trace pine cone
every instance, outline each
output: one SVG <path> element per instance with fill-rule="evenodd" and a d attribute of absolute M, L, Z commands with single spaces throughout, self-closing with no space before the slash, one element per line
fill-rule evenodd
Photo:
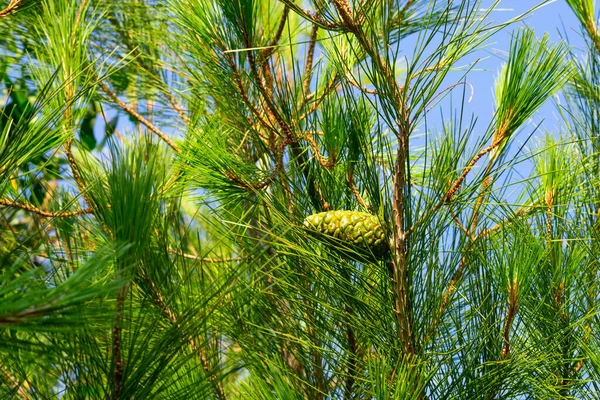
<path fill-rule="evenodd" d="M 369 213 L 341 210 L 318 213 L 305 217 L 304 226 L 309 229 L 317 232 L 324 236 L 324 238 L 331 237 L 347 243 L 347 247 L 358 252 L 356 254 L 345 254 L 361 261 L 368 260 L 372 260 L 372 255 L 379 259 L 387 252 L 388 248 L 384 230 L 376 216 Z M 331 243 L 335 246 L 335 239 Z"/>

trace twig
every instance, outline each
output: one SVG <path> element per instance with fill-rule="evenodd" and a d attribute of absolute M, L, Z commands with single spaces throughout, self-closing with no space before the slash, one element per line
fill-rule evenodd
<path fill-rule="evenodd" d="M 237 87 L 238 91 L 244 102 L 250 109 L 259 122 L 262 127 L 270 131 L 277 133 L 273 126 L 268 123 L 265 119 L 263 115 L 254 104 L 250 99 L 247 94 L 239 71 L 234 61 L 231 56 L 227 53 L 226 59 L 228 62 L 231 70 L 233 74 L 233 80 Z"/>
<path fill-rule="evenodd" d="M 301 150 L 298 145 L 298 139 L 294 137 L 292 129 L 282 116 L 275 106 L 273 96 L 272 90 L 267 90 L 263 83 L 255 63 L 253 53 L 248 51 L 248 59 L 252 73 L 258 78 L 254 80 L 266 105 L 269 116 L 273 118 L 281 130 L 285 139 L 282 145 L 281 157 L 287 144 L 291 145 L 292 154 L 297 163 L 309 186 L 309 194 L 314 200 L 314 193 L 316 193 L 319 199 L 315 200 L 319 202 L 320 210 L 324 207 L 323 197 L 313 178 L 309 173 Z M 253 47 L 250 41 L 250 38 L 245 38 L 247 48 Z"/>
<path fill-rule="evenodd" d="M 487 167 L 484 180 L 482 184 L 481 192 L 476 202 L 475 209 L 474 207 L 471 228 L 471 233 L 474 234 L 477 228 L 479 217 L 479 213 L 485 197 L 487 191 L 492 184 L 492 179 L 489 173 L 493 164 L 491 162 Z"/>
<path fill-rule="evenodd" d="M 416 0 L 407 0 L 406 4 L 404 6 L 401 10 L 399 10 L 397 18 L 391 21 L 390 25 L 393 27 L 394 26 L 403 22 L 406 12 L 414 2 Z"/>
<path fill-rule="evenodd" d="M 348 184 L 348 185 L 359 204 L 366 210 L 372 210 L 372 207 L 367 205 L 360 194 L 354 183 L 354 173 L 349 171 L 346 176 L 346 180 Z"/>
<path fill-rule="evenodd" d="M 521 217 L 526 215 L 531 211 L 536 209 L 537 205 L 538 204 L 534 203 L 530 205 L 520 209 L 515 213 L 513 217 L 509 218 L 505 223 L 513 223 L 516 217 Z M 480 233 L 477 237 L 485 237 L 494 232 L 504 227 L 505 225 L 500 223 Z"/>
<path fill-rule="evenodd" d="M 248 190 L 253 191 L 260 190 L 268 186 L 275 181 L 277 177 L 283 168 L 283 153 L 284 155 L 286 144 L 285 146 L 286 141 L 282 140 L 281 148 L 276 156 L 277 157 L 275 166 L 271 172 L 266 178 L 261 181 L 257 182 L 249 182 L 230 171 L 225 171 L 225 175 L 232 181 Z"/>
<path fill-rule="evenodd" d="M 435 206 L 438 208 L 445 203 L 449 203 L 459 190 L 462 184 L 466 178 L 468 174 L 479 160 L 485 155 L 489 153 L 499 145 L 499 143 L 493 142 L 491 145 L 483 149 L 476 154 L 467 165 L 461 174 L 446 193 L 443 199 L 443 203 Z"/>
<path fill-rule="evenodd" d="M 173 108 L 178 114 L 186 125 L 189 125 L 190 121 L 190 119 L 185 111 L 177 101 L 173 95 L 165 88 L 162 88 L 163 93 Z M 158 85 L 160 86 L 162 87 L 162 85 Z"/>
<path fill-rule="evenodd" d="M 464 233 L 466 237 L 471 237 L 471 233 L 467 230 L 461 222 L 456 214 L 452 213 L 453 215 L 453 219 L 458 228 Z"/>
<path fill-rule="evenodd" d="M 581 21 L 584 28 L 588 34 L 593 43 L 597 53 L 600 54 L 600 34 L 598 33 L 598 29 L 594 20 L 593 15 L 588 15 L 587 21 Z"/>
<path fill-rule="evenodd" d="M 378 91 L 373 89 L 369 89 L 364 86 L 362 86 L 355 81 L 353 77 L 349 74 L 347 74 L 346 77 L 348 81 L 351 85 L 368 94 L 377 95 L 380 93 Z"/>
<path fill-rule="evenodd" d="M 3 206 L 17 208 L 32 212 L 43 217 L 53 218 L 58 217 L 70 217 L 80 215 L 93 213 L 90 207 L 79 210 L 59 212 L 52 212 L 43 210 L 34 206 L 30 204 L 22 203 L 15 201 L 4 199 L 0 199 L 0 206 Z"/>
<path fill-rule="evenodd" d="M 99 82 L 100 88 L 114 101 L 125 111 L 131 115 L 144 125 L 151 131 L 161 138 L 166 143 L 177 153 L 181 153 L 181 150 L 177 146 L 170 138 L 154 125 L 140 114 L 133 108 L 122 101 L 116 94 L 116 93 L 109 89 L 103 82 Z"/>
<path fill-rule="evenodd" d="M 307 136 L 302 137 L 310 143 L 314 153 L 314 155 L 318 162 L 323 168 L 328 169 L 332 168 L 336 163 L 336 157 L 332 156 L 326 159 L 323 155 L 320 154 L 317 143 L 310 135 L 305 135 Z"/>
<path fill-rule="evenodd" d="M 468 174 L 482 157 L 498 147 L 501 142 L 494 140 L 491 145 L 483 149 L 473 157 L 464 169 L 460 176 L 455 180 L 441 200 L 432 207 L 431 211 L 428 215 L 434 214 L 445 204 L 449 203 L 459 191 Z M 407 232 L 407 235 L 410 236 L 414 230 L 414 227 L 420 225 L 427 216 L 427 215 L 423 215 L 419 219 Z"/>
<path fill-rule="evenodd" d="M 348 343 L 348 350 L 349 354 L 348 361 L 348 366 L 346 376 L 344 400 L 350 400 L 353 398 L 354 389 L 357 373 L 357 360 L 358 346 L 354 330 L 350 324 L 350 321 L 346 321 L 346 339 Z M 345 304 L 345 313 L 347 316 L 351 316 L 353 312 L 348 303 Z"/>
<path fill-rule="evenodd" d="M 334 75 L 328 84 L 323 91 L 323 93 L 313 103 L 310 109 L 305 112 L 304 114 L 299 117 L 299 122 L 305 119 L 311 114 L 317 110 L 330 92 L 335 88 L 337 84 L 339 79 L 338 75 Z M 310 98 L 314 97 L 314 94 L 310 94 L 312 95 L 307 96 L 306 100 L 310 99 Z"/>
<path fill-rule="evenodd" d="M 148 66 L 144 65 L 145 63 L 138 60 L 142 55 L 139 50 L 139 47 L 134 44 L 131 36 L 127 31 L 126 33 L 114 14 L 110 13 L 108 17 L 109 22 L 113 25 L 115 29 L 119 34 L 121 40 L 132 54 L 135 53 L 136 64 L 142 69 L 146 71 L 158 84 L 158 87 L 174 109 L 186 124 L 190 124 L 190 120 L 187 114 L 174 97 L 169 91 L 166 84 L 157 71 L 152 70 L 153 65 Z"/>
<path fill-rule="evenodd" d="M 552 210 L 554 199 L 554 190 L 552 187 L 550 190 L 546 191 L 545 195 L 546 209 L 546 232 L 548 244 L 549 247 L 552 240 L 552 214 L 553 216 Z"/>
<path fill-rule="evenodd" d="M 71 149 L 72 143 L 72 139 L 69 139 L 65 144 L 64 149 L 67 159 L 72 171 L 73 177 L 81 194 L 88 205 L 93 205 L 86 196 L 86 188 L 79 171 L 79 168 L 73 155 Z"/>
<path fill-rule="evenodd" d="M 451 296 L 454 292 L 459 281 L 462 277 L 464 269 L 466 262 L 466 258 L 467 257 L 463 256 L 460 261 L 457 269 L 453 275 L 446 289 L 441 302 L 436 320 L 435 319 L 433 325 L 435 328 L 437 324 L 449 302 Z"/>
<path fill-rule="evenodd" d="M 263 48 L 262 59 L 265 61 L 271 56 L 277 47 L 282 35 L 287 19 L 289 12 L 289 6 L 285 5 L 280 22 L 278 28 L 274 37 L 271 41 L 270 45 L 264 49 Z"/>
<path fill-rule="evenodd" d="M 517 300 L 518 302 L 518 291 L 516 287 L 518 283 L 514 282 L 508 282 L 508 306 L 505 323 L 503 331 L 504 344 L 501 355 L 501 360 L 506 359 L 510 354 L 510 330 L 516 314 L 518 309 Z"/>
<path fill-rule="evenodd" d="M 318 25 L 313 25 L 311 32 L 309 44 L 307 54 L 306 60 L 305 69 L 303 80 L 303 92 L 304 94 L 308 93 L 309 87 L 310 87 L 311 73 L 312 68 L 318 30 Z"/>
<path fill-rule="evenodd" d="M 28 1 L 26 0 L 11 0 L 11 1 L 5 9 L 1 10 L 0 11 L 0 18 L 5 17 L 15 12 Z"/>

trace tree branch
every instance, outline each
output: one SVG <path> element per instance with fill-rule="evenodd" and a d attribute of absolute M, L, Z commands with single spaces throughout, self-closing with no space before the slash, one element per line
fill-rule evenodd
<path fill-rule="evenodd" d="M 0 11 L 0 18 L 5 17 L 15 12 L 20 8 L 25 5 L 25 3 L 29 0 L 11 0 L 7 7 L 5 9 L 1 10 Z"/>
<path fill-rule="evenodd" d="M 107 85 L 100 81 L 99 83 L 100 88 L 115 102 L 125 111 L 135 118 L 141 123 L 158 136 L 177 153 L 181 153 L 181 150 L 177 146 L 170 138 L 154 125 L 140 114 L 133 108 L 122 101 L 113 91 L 109 89 Z"/>
<path fill-rule="evenodd" d="M 308 92 L 310 85 L 311 76 L 311 72 L 313 64 L 314 53 L 315 49 L 318 30 L 318 25 L 313 25 L 311 32 L 307 54 L 304 74 L 303 81 L 303 92 L 305 96 Z"/>
<path fill-rule="evenodd" d="M 88 207 L 80 210 L 69 211 L 59 212 L 52 212 L 43 210 L 34 206 L 30 204 L 22 203 L 15 201 L 4 199 L 0 199 L 0 206 L 12 207 L 22 209 L 34 213 L 43 217 L 51 218 L 60 217 L 69 217 L 92 213 L 92 209 Z"/>

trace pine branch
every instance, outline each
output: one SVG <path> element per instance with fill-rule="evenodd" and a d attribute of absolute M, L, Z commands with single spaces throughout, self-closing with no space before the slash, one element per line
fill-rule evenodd
<path fill-rule="evenodd" d="M 314 101 L 309 110 L 308 110 L 298 118 L 300 122 L 305 119 L 310 115 L 319 109 L 325 99 L 336 87 L 340 83 L 340 79 L 338 75 L 334 74 L 320 96 Z M 313 99 L 317 92 L 312 93 L 306 97 L 304 102 L 305 104 L 312 99 Z M 299 108 L 303 109 L 303 106 Z"/>
<path fill-rule="evenodd" d="M 281 19 L 276 32 L 271 42 L 263 51 L 261 57 L 264 63 L 271 57 L 278 45 L 285 27 L 289 13 L 289 6 L 285 5 L 282 15 Z"/>
<path fill-rule="evenodd" d="M 113 91 L 109 89 L 107 85 L 102 82 L 97 83 L 103 91 L 116 103 L 125 111 L 135 118 L 141 123 L 158 136 L 177 153 L 181 153 L 181 151 L 175 143 L 164 133 L 153 124 L 145 118 L 140 114 L 132 107 L 123 102 Z"/>
<path fill-rule="evenodd" d="M 360 194 L 354 183 L 354 175 L 353 171 L 349 171 L 346 175 L 346 181 L 354 196 L 359 204 L 366 210 L 373 211 L 373 207 L 370 206 L 366 204 L 364 200 Z"/>
<path fill-rule="evenodd" d="M 43 217 L 53 218 L 70 217 L 92 213 L 92 209 L 88 207 L 80 210 L 69 211 L 59 212 L 52 212 L 43 210 L 32 205 L 15 201 L 4 199 L 0 199 L 0 206 L 12 207 L 22 209 L 34 213 Z"/>
<path fill-rule="evenodd" d="M 303 92 L 306 96 L 309 90 L 311 78 L 311 73 L 313 66 L 313 61 L 318 31 L 318 25 L 313 25 L 311 32 L 305 64 L 305 68 L 303 80 Z"/>
<path fill-rule="evenodd" d="M 0 10 L 0 18 L 5 17 L 16 12 L 19 8 L 23 7 L 29 0 L 11 0 L 7 7 L 4 9 Z"/>
<path fill-rule="evenodd" d="M 510 352 L 510 331 L 516 314 L 518 309 L 518 292 L 517 285 L 518 285 L 516 281 L 510 282 L 509 280 L 508 287 L 508 306 L 505 319 L 505 324 L 503 330 L 504 344 L 501 355 L 501 360 L 505 359 L 509 356 Z"/>

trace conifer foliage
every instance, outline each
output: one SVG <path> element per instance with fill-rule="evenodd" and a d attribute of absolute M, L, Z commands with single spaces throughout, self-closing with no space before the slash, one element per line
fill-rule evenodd
<path fill-rule="evenodd" d="M 594 0 L 564 0 L 579 22 L 585 49 L 533 34 L 522 14 L 499 24 L 491 15 L 501 2 L 419 0 L 12 0 L 0 4 L 0 398 L 131 399 L 596 399 L 600 390 L 600 261 L 600 33 Z M 491 40 L 507 32 L 511 33 L 502 67 L 496 73 L 494 110 L 488 114 L 469 116 L 469 80 Z M 560 119 L 557 123 L 536 126 L 542 105 Z M 531 12 L 549 4 L 531 4 Z"/>

